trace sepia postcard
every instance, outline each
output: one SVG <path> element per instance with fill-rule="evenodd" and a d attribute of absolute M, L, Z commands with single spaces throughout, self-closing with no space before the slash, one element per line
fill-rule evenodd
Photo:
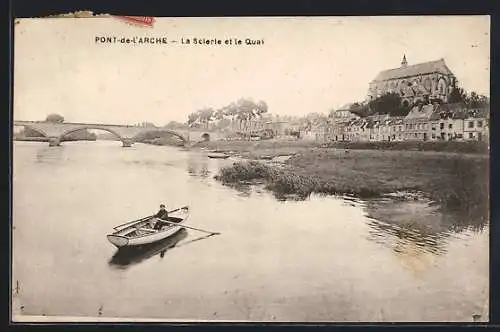
<path fill-rule="evenodd" d="M 17 19 L 14 23 L 14 60 L 11 295 L 12 322 L 298 322 L 313 323 L 378 322 L 489 322 L 489 250 L 490 16 L 266 17 L 173 18 L 96 15 L 89 14 Z"/>

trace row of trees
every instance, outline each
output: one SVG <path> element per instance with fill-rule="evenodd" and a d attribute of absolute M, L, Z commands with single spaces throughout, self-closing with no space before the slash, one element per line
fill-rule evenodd
<path fill-rule="evenodd" d="M 465 104 L 468 108 L 480 108 L 489 107 L 490 101 L 488 97 L 483 95 L 478 94 L 474 92 L 467 93 L 463 88 L 457 87 L 452 90 L 450 94 L 448 102 L 451 103 L 461 103 Z"/>
<path fill-rule="evenodd" d="M 238 130 L 244 132 L 252 131 L 252 125 L 256 119 L 261 118 L 264 113 L 268 112 L 268 107 L 265 101 L 260 101 L 256 102 L 250 98 L 242 98 L 218 109 L 206 107 L 188 115 L 188 125 L 192 127 L 199 127 L 208 129 L 212 123 L 224 124 L 229 126 L 234 130 Z"/>
<path fill-rule="evenodd" d="M 351 112 L 361 117 L 364 117 L 375 114 L 388 114 L 391 116 L 406 116 L 413 106 L 413 105 L 404 104 L 401 97 L 398 93 L 391 92 L 385 94 L 370 101 L 366 103 L 362 103 L 356 102 L 351 104 L 348 109 Z M 333 116 L 334 110 L 330 111 L 330 116 Z"/>

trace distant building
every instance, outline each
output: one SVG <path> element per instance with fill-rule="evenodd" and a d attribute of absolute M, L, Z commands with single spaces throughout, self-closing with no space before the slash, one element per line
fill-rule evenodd
<path fill-rule="evenodd" d="M 483 108 L 481 109 L 473 109 L 468 111 L 465 115 L 463 121 L 463 135 L 465 140 L 489 141 L 489 108 Z"/>
<path fill-rule="evenodd" d="M 425 103 L 439 100 L 443 102 L 447 102 L 449 96 L 456 83 L 456 79 L 454 75 L 446 65 L 444 59 L 412 65 L 408 65 L 405 55 L 400 67 L 392 69 L 381 71 L 372 82 L 369 83 L 368 100 L 374 99 L 388 93 L 398 93 L 401 97 L 404 104 L 411 105 L 420 100 Z"/>
<path fill-rule="evenodd" d="M 400 68 L 391 69 L 380 72 L 374 80 L 369 83 L 369 91 L 367 100 L 361 103 L 347 104 L 330 114 L 324 137 L 330 141 L 372 141 L 376 142 L 391 141 L 433 141 L 466 140 L 489 141 L 489 107 L 475 109 L 461 103 L 448 103 L 450 94 L 456 86 L 456 79 L 454 75 L 446 65 L 443 59 L 409 66 L 404 55 Z M 400 95 L 404 105 L 412 106 L 407 116 L 393 116 L 378 114 L 365 116 L 366 103 L 387 93 L 396 93 Z M 310 134 L 309 139 L 323 137 L 321 131 L 316 130 L 317 135 Z"/>
<path fill-rule="evenodd" d="M 430 140 L 431 121 L 431 117 L 434 113 L 435 110 L 438 105 L 426 104 L 428 105 L 419 105 L 412 108 L 408 114 L 404 119 L 404 140 L 414 140 L 425 141 Z"/>
<path fill-rule="evenodd" d="M 465 118 L 468 111 L 466 106 L 457 102 L 456 104 L 443 104 L 436 107 L 430 118 L 431 125 L 430 140 L 463 140 L 464 136 L 464 123 L 463 119 Z"/>
<path fill-rule="evenodd" d="M 390 118 L 389 114 L 381 115 L 376 114 L 376 115 L 367 116 L 366 120 L 368 123 L 366 127 L 369 129 L 369 141 L 390 141 L 391 139 L 390 128 L 389 124 L 390 122 Z"/>
<path fill-rule="evenodd" d="M 273 133 L 274 137 L 280 137 L 285 135 L 285 131 L 288 126 L 289 128 L 289 122 L 287 121 L 268 121 L 264 122 L 261 129 L 263 130 L 270 131 Z"/>
<path fill-rule="evenodd" d="M 391 117 L 389 121 L 389 122 L 391 137 L 390 141 L 400 141 L 404 140 L 404 116 L 399 116 L 397 117 Z"/>
<path fill-rule="evenodd" d="M 347 135 L 347 127 L 351 121 L 356 120 L 361 117 L 356 114 L 352 113 L 349 109 L 351 105 L 348 104 L 333 112 L 329 117 L 330 119 L 328 127 L 326 128 L 326 132 L 327 140 L 334 141 L 343 141 L 348 140 Z"/>
<path fill-rule="evenodd" d="M 325 122 L 324 123 L 320 123 L 314 124 L 309 128 L 303 129 L 299 131 L 299 135 L 301 139 L 306 140 L 313 140 L 317 142 L 324 142 L 328 140 L 328 124 L 329 123 Z"/>

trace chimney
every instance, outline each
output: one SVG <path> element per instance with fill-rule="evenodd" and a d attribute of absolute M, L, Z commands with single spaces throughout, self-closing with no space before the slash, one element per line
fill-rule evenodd
<path fill-rule="evenodd" d="M 401 64 L 401 67 L 407 67 L 407 64 L 406 55 L 404 54 Z"/>

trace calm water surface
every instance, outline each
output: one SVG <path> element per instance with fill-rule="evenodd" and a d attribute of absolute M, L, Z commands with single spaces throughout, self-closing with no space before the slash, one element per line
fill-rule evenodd
<path fill-rule="evenodd" d="M 374 213 L 371 203 L 338 197 L 312 197 L 305 201 L 279 201 L 261 188 L 236 189 L 223 186 L 212 178 L 219 168 L 235 161 L 208 159 L 205 152 L 137 144 L 130 148 L 122 148 L 120 142 L 98 142 L 63 143 L 61 147 L 49 148 L 45 143 L 15 142 L 13 173 L 13 281 L 20 285 L 14 296 L 14 310 L 27 315 L 48 315 L 158 318 L 183 320 L 332 321 L 472 321 L 472 315 L 479 314 L 486 320 L 488 309 L 488 229 L 462 228 L 453 230 L 453 217 L 440 214 L 419 202 L 391 204 L 391 215 L 404 209 L 403 223 L 388 222 L 380 212 Z M 146 250 L 122 254 L 105 239 L 113 226 L 154 213 L 162 201 L 171 209 L 188 204 L 192 210 L 188 225 L 223 233 L 209 237 L 197 231 L 187 230 Z"/>

